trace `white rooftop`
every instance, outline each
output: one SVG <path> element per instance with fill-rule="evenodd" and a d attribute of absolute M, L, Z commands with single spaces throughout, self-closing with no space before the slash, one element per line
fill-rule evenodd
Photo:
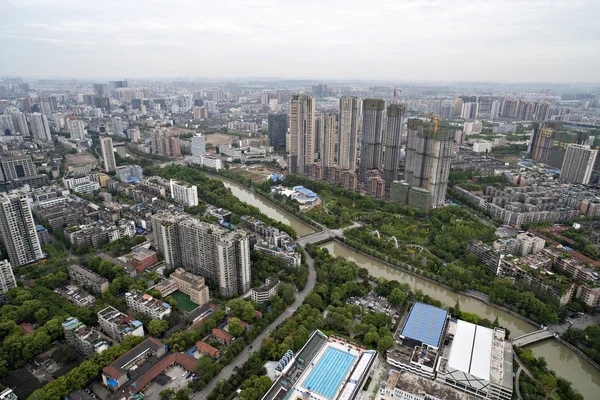
<path fill-rule="evenodd" d="M 448 364 L 451 368 L 467 373 L 478 378 L 490 381 L 490 373 L 492 352 L 493 330 L 464 321 L 458 319 L 457 324 L 456 332 L 453 339 Z"/>

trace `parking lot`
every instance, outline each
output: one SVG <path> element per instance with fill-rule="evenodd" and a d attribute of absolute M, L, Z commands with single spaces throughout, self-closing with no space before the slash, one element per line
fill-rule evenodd
<path fill-rule="evenodd" d="M 371 311 L 375 312 L 384 313 L 393 317 L 395 322 L 397 318 L 395 314 L 398 310 L 389 303 L 386 298 L 374 296 L 372 292 L 367 295 L 363 297 L 351 297 L 347 300 L 349 304 L 357 305 L 363 308 L 366 312 Z"/>
<path fill-rule="evenodd" d="M 159 394 L 162 390 L 170 388 L 176 390 L 187 387 L 188 381 L 185 377 L 188 375 L 188 371 L 178 365 L 174 365 L 174 366 L 165 371 L 165 375 L 167 375 L 170 379 L 170 381 L 164 385 L 161 385 L 155 381 L 150 384 L 147 389 L 143 392 L 145 399 L 152 400 L 160 400 L 160 396 Z"/>

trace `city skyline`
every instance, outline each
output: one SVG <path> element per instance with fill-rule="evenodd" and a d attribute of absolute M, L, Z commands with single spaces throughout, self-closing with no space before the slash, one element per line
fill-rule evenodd
<path fill-rule="evenodd" d="M 83 78 L 100 77 L 140 77 L 155 78 L 190 76 L 212 78 L 253 77 L 274 77 L 304 79 L 365 79 L 415 81 L 600 82 L 600 72 L 594 67 L 600 60 L 600 55 L 589 51 L 596 43 L 600 33 L 592 16 L 600 14 L 600 4 L 586 0 L 558 3 L 550 1 L 466 2 L 395 2 L 368 8 L 357 2 L 345 2 L 343 7 L 335 3 L 305 2 L 298 4 L 254 0 L 251 4 L 234 1 L 204 5 L 182 0 L 167 8 L 157 3 L 119 2 L 80 4 L 64 0 L 47 2 L 30 1 L 8 2 L 5 9 L 7 23 L 0 27 L 0 48 L 10 62 L 0 68 L 0 74 Z M 137 19 L 123 22 L 115 20 L 119 15 L 135 15 Z M 300 58 L 299 52 L 310 52 L 312 57 Z M 186 24 L 195 13 L 200 19 Z M 43 59 L 43 71 L 38 67 Z"/>

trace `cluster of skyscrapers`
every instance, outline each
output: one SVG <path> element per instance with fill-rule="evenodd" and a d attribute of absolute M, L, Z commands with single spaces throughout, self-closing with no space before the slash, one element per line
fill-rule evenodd
<path fill-rule="evenodd" d="M 447 128 L 438 128 L 437 122 L 430 124 L 421 120 L 409 120 L 408 135 L 403 138 L 402 133 L 405 122 L 405 107 L 394 102 L 386 106 L 386 100 L 370 98 L 362 99 L 350 96 L 341 96 L 339 104 L 339 113 L 317 115 L 315 109 L 315 99 L 305 93 L 292 96 L 290 105 L 289 132 L 287 143 L 289 172 L 327 180 L 354 190 L 361 189 L 377 197 L 384 197 L 385 193 L 400 177 L 399 173 L 402 144 L 406 142 L 406 159 L 409 166 L 403 175 L 407 185 L 426 192 L 422 208 L 437 207 L 444 202 L 449 170 L 454 131 Z M 272 146 L 282 147 L 285 130 L 285 115 L 275 113 L 269 117 L 269 134 Z M 405 199 L 399 198 L 392 199 L 408 204 L 409 191 Z"/>

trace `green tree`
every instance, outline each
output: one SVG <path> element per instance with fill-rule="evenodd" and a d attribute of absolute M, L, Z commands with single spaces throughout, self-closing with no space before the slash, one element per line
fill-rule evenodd
<path fill-rule="evenodd" d="M 460 318 L 462 314 L 460 307 L 460 298 L 458 298 L 455 304 L 454 309 L 454 315 L 456 318 Z"/>
<path fill-rule="evenodd" d="M 324 308 L 322 299 L 320 295 L 316 293 L 311 293 L 305 298 L 304 302 L 314 308 L 320 309 L 321 310 Z"/>
<path fill-rule="evenodd" d="M 382 353 L 394 347 L 394 341 L 393 337 L 389 336 L 384 336 L 378 341 L 377 346 L 377 350 Z"/>
<path fill-rule="evenodd" d="M 254 306 L 250 302 L 240 298 L 228 301 L 227 305 L 230 309 L 230 315 L 238 318 L 246 322 L 249 322 L 253 320 L 255 315 L 255 310 Z"/>
<path fill-rule="evenodd" d="M 295 299 L 295 288 L 291 284 L 285 283 L 284 284 L 283 282 L 279 284 L 277 292 L 281 299 L 288 305 L 289 305 L 293 303 Z"/>
<path fill-rule="evenodd" d="M 161 337 L 168 329 L 168 323 L 166 320 L 158 319 L 152 319 L 148 325 L 148 331 L 150 335 L 157 337 Z"/>
<path fill-rule="evenodd" d="M 401 307 L 404 303 L 406 300 L 407 296 L 403 291 L 398 288 L 394 288 L 391 292 L 387 298 L 389 302 L 393 305 L 397 307 Z"/>
<path fill-rule="evenodd" d="M 78 354 L 74 346 L 71 345 L 67 347 L 66 348 L 64 352 L 64 360 L 68 363 L 76 361 L 78 358 Z"/>
<path fill-rule="evenodd" d="M 376 332 L 378 331 L 369 331 L 371 332 L 367 332 L 364 336 L 363 342 L 368 345 L 375 345 L 380 339 L 379 334 Z"/>
<path fill-rule="evenodd" d="M 236 337 L 239 337 L 243 335 L 245 331 L 245 328 L 243 327 L 239 318 L 233 317 L 228 322 L 228 329 L 231 334 Z"/>

